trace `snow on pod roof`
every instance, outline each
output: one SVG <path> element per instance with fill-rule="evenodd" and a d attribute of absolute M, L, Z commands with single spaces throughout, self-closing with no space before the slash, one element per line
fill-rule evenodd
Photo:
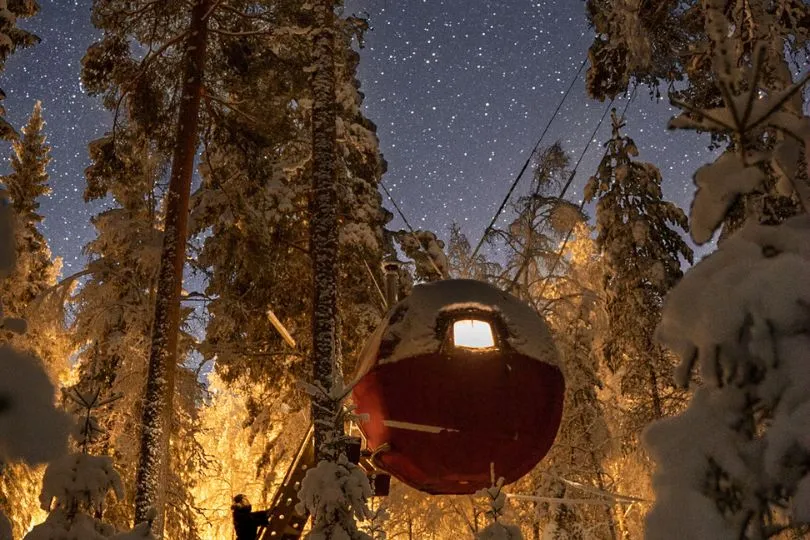
<path fill-rule="evenodd" d="M 374 354 L 381 344 L 392 344 L 393 348 L 386 356 L 379 359 L 381 365 L 417 355 L 437 352 L 442 344 L 436 330 L 437 321 L 442 313 L 471 309 L 498 314 L 506 327 L 506 340 L 515 351 L 555 366 L 561 367 L 559 356 L 546 323 L 530 306 L 518 299 L 485 282 L 465 279 L 452 279 L 416 285 L 408 297 L 401 301 L 389 314 L 387 320 L 372 337 L 365 354 Z"/>

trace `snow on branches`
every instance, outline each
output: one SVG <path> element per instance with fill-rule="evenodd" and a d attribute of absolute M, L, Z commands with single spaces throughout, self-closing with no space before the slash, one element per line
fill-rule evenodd
<path fill-rule="evenodd" d="M 372 518 L 372 514 L 365 503 L 373 494 L 364 471 L 352 463 L 343 454 L 335 461 L 321 460 L 315 468 L 308 471 L 302 483 L 299 498 L 300 502 L 297 508 L 298 513 L 310 512 L 313 517 L 312 532 L 306 537 L 310 540 L 371 540 L 370 536 L 358 529 L 355 519 L 362 521 Z"/>
<path fill-rule="evenodd" d="M 518 526 L 507 524 L 501 521 L 506 508 L 506 494 L 503 489 L 504 481 L 502 477 L 495 481 L 492 486 L 488 488 L 484 488 L 476 492 L 474 496 L 484 498 L 489 507 L 484 512 L 487 517 L 491 519 L 491 523 L 476 533 L 475 540 L 523 540 L 522 532 Z"/>
<path fill-rule="evenodd" d="M 756 539 L 772 538 L 787 529 L 806 532 L 810 519 L 810 395 L 807 391 L 810 386 L 810 281 L 810 216 L 801 215 L 776 226 L 749 224 L 724 243 L 718 251 L 695 266 L 668 296 L 658 337 L 682 358 L 676 381 L 685 386 L 696 364 L 703 382 L 685 413 L 653 424 L 645 434 L 645 442 L 659 468 L 653 480 L 658 499 L 646 522 L 648 539 L 667 538 L 677 529 L 681 538 Z"/>
<path fill-rule="evenodd" d="M 709 241 L 738 197 L 752 192 L 760 187 L 767 177 L 768 168 L 777 176 L 776 188 L 780 194 L 789 196 L 795 191 L 806 210 L 810 207 L 810 186 L 803 171 L 799 171 L 804 148 L 810 141 L 810 119 L 793 103 L 810 77 L 808 72 L 796 82 L 780 81 L 782 87 L 774 88 L 765 82 L 766 75 L 775 68 L 768 65 L 769 44 L 761 41 L 754 46 L 750 66 L 741 68 L 733 25 L 719 7 L 710 2 L 706 7 L 705 29 L 714 46 L 711 65 L 715 84 L 722 99 L 722 106 L 704 109 L 673 97 L 672 103 L 686 111 L 669 121 L 671 129 L 691 129 L 722 134 L 730 138 L 731 145 L 716 161 L 699 169 L 694 178 L 697 189 L 690 216 L 692 239 L 701 244 Z"/>
<path fill-rule="evenodd" d="M 54 403 L 55 391 L 41 361 L 32 355 L 19 352 L 7 344 L 0 347 L 0 469 L 5 462 L 18 461 L 28 464 L 40 464 L 59 457 L 67 451 L 67 440 L 71 425 L 69 416 L 56 408 Z M 6 278 L 14 272 L 16 264 L 16 249 L 13 212 L 5 189 L 0 188 L 0 279 Z M 0 303 L 0 328 L 25 332 L 25 321 L 21 319 L 2 319 L 2 306 Z M 11 525 L 8 519 L 0 512 L 0 540 L 11 540 Z"/>

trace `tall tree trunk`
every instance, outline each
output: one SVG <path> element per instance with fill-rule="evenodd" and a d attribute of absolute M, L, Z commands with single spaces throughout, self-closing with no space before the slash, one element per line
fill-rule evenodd
<path fill-rule="evenodd" d="M 313 54 L 314 72 L 312 78 L 313 106 L 312 115 L 312 173 L 313 195 L 311 206 L 310 252 L 312 257 L 314 298 L 312 323 L 313 339 L 312 364 L 313 382 L 329 391 L 336 371 L 337 336 L 338 236 L 336 173 L 336 82 L 334 34 L 334 0 L 318 0 L 315 4 L 316 29 L 313 40 Z M 324 396 L 315 395 L 312 406 L 316 460 L 336 458 L 338 432 L 341 426 L 334 426 L 333 419 L 340 405 Z"/>
<path fill-rule="evenodd" d="M 213 0 L 198 0 L 192 9 L 189 33 L 186 41 L 185 64 L 174 152 L 167 200 L 162 252 L 157 284 L 150 355 L 143 413 L 140 456 L 136 481 L 135 522 L 145 521 L 150 507 L 154 507 L 158 514 L 153 530 L 162 538 L 169 459 L 169 448 L 173 411 L 173 398 L 178 357 L 177 351 L 180 316 L 180 298 L 186 250 L 190 189 L 198 140 L 199 111 L 202 93 L 207 41 L 207 16 Z"/>

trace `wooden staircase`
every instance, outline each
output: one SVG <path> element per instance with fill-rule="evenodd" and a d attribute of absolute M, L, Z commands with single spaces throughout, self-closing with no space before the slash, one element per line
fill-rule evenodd
<path fill-rule="evenodd" d="M 281 485 L 274 496 L 270 508 L 269 523 L 259 535 L 259 540 L 298 540 L 309 517 L 308 511 L 301 515 L 295 509 L 298 499 L 297 495 L 307 470 L 315 465 L 314 438 L 312 425 L 310 426 Z"/>

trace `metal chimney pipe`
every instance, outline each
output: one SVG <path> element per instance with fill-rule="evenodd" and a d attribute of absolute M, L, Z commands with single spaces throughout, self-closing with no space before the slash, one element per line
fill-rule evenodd
<path fill-rule="evenodd" d="M 392 261 L 384 261 L 382 265 L 385 277 L 385 293 L 387 305 L 389 309 L 398 302 L 399 278 L 399 274 L 398 270 L 400 265 L 399 261 L 394 260 Z"/>

